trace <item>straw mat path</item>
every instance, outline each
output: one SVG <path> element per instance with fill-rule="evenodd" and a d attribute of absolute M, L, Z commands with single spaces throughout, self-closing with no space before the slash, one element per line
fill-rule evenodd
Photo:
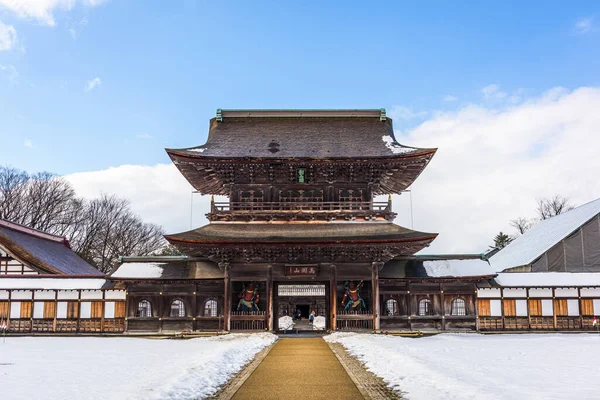
<path fill-rule="evenodd" d="M 233 396 L 235 400 L 272 399 L 325 399 L 329 400 L 342 399 L 347 400 L 364 398 L 325 341 L 321 338 L 283 338 L 278 341 L 261 363 Z"/>

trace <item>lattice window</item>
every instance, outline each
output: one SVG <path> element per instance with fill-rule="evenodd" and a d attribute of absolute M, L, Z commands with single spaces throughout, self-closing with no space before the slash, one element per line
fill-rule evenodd
<path fill-rule="evenodd" d="M 451 315 L 461 316 L 465 316 L 466 314 L 466 304 L 464 299 L 460 298 L 456 298 L 452 300 L 451 307 Z"/>
<path fill-rule="evenodd" d="M 297 190 L 279 190 L 279 201 L 283 203 L 323 203 L 323 190 L 319 189 Z"/>
<path fill-rule="evenodd" d="M 433 305 L 430 299 L 423 299 L 419 301 L 418 306 L 418 315 L 420 316 L 424 316 L 433 315 Z"/>
<path fill-rule="evenodd" d="M 171 304 L 170 313 L 170 317 L 185 317 L 186 315 L 184 302 L 182 300 L 176 299 Z"/>
<path fill-rule="evenodd" d="M 147 300 L 143 300 L 138 303 L 138 304 L 136 316 L 139 317 L 152 317 L 152 312 L 151 303 Z"/>
<path fill-rule="evenodd" d="M 216 317 L 218 313 L 218 305 L 217 301 L 213 299 L 210 299 L 205 302 L 204 311 L 204 316 Z"/>
<path fill-rule="evenodd" d="M 399 315 L 399 309 L 397 300 L 393 299 L 388 299 L 385 304 L 385 311 L 388 316 Z"/>
<path fill-rule="evenodd" d="M 326 289 L 325 285 L 314 285 L 316 284 L 306 285 L 299 284 L 295 285 L 278 285 L 278 296 L 326 296 Z"/>

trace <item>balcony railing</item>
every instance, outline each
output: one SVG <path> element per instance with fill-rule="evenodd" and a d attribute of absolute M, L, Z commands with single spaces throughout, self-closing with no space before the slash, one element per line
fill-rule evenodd
<path fill-rule="evenodd" d="M 279 212 L 317 212 L 321 211 L 332 212 L 347 212 L 366 211 L 391 212 L 391 200 L 383 202 L 356 202 L 352 201 L 340 202 L 307 202 L 303 201 L 291 202 L 211 202 L 211 213 L 256 212 L 270 212 L 274 211 Z"/>

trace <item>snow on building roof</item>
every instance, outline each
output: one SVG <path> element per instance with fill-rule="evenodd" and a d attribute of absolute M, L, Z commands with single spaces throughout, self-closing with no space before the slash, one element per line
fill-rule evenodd
<path fill-rule="evenodd" d="M 496 272 L 500 272 L 510 268 L 522 266 L 530 264 L 559 242 L 570 235 L 580 227 L 600 213 L 600 199 L 597 199 L 567 212 L 551 218 L 541 221 L 523 235 L 517 238 L 507 246 L 494 255 L 490 259 L 490 264 Z"/>
<path fill-rule="evenodd" d="M 42 278 L 31 277 L 27 278 L 0 278 L 0 289 L 52 289 L 75 290 L 79 289 L 84 290 L 97 289 L 101 289 L 107 281 L 103 278 Z"/>
<path fill-rule="evenodd" d="M 164 268 L 169 263 L 145 262 L 125 262 L 118 267 L 116 271 L 111 274 L 111 278 L 139 278 L 152 279 L 161 278 Z"/>
<path fill-rule="evenodd" d="M 600 273 L 579 273 L 561 272 L 523 273 L 516 272 L 512 273 L 500 273 L 494 279 L 500 286 L 511 287 L 548 287 L 555 286 L 572 287 L 579 286 L 583 287 L 594 286 L 600 286 Z"/>
<path fill-rule="evenodd" d="M 480 276 L 495 275 L 495 273 L 487 261 L 479 259 L 450 259 L 446 260 L 433 260 L 423 261 L 423 266 L 426 272 L 429 277 L 459 277 Z"/>
<path fill-rule="evenodd" d="M 115 271 L 110 274 L 110 278 L 115 279 L 206 279 L 222 278 L 223 274 L 216 263 L 206 260 L 189 258 L 185 256 L 165 257 L 160 257 L 151 256 L 147 257 L 122 257 L 122 263 Z"/>

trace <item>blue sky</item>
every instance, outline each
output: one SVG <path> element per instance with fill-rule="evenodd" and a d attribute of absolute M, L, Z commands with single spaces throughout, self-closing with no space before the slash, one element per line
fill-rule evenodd
<path fill-rule="evenodd" d="M 204 143 L 209 121 L 217 108 L 386 108 L 395 118 L 395 127 L 403 132 L 414 129 L 436 113 L 461 109 L 472 103 L 493 109 L 506 108 L 558 86 L 570 89 L 600 85 L 600 2 L 431 2 L 426 5 L 395 2 L 230 2 L 81 0 L 71 7 L 61 0 L 27 0 L 19 7 L 10 0 L 0 0 L 0 105 L 0 139 L 3 149 L 0 163 L 34 172 L 46 170 L 60 174 L 100 170 L 125 164 L 150 165 L 169 162 L 163 147 L 187 147 Z"/>

